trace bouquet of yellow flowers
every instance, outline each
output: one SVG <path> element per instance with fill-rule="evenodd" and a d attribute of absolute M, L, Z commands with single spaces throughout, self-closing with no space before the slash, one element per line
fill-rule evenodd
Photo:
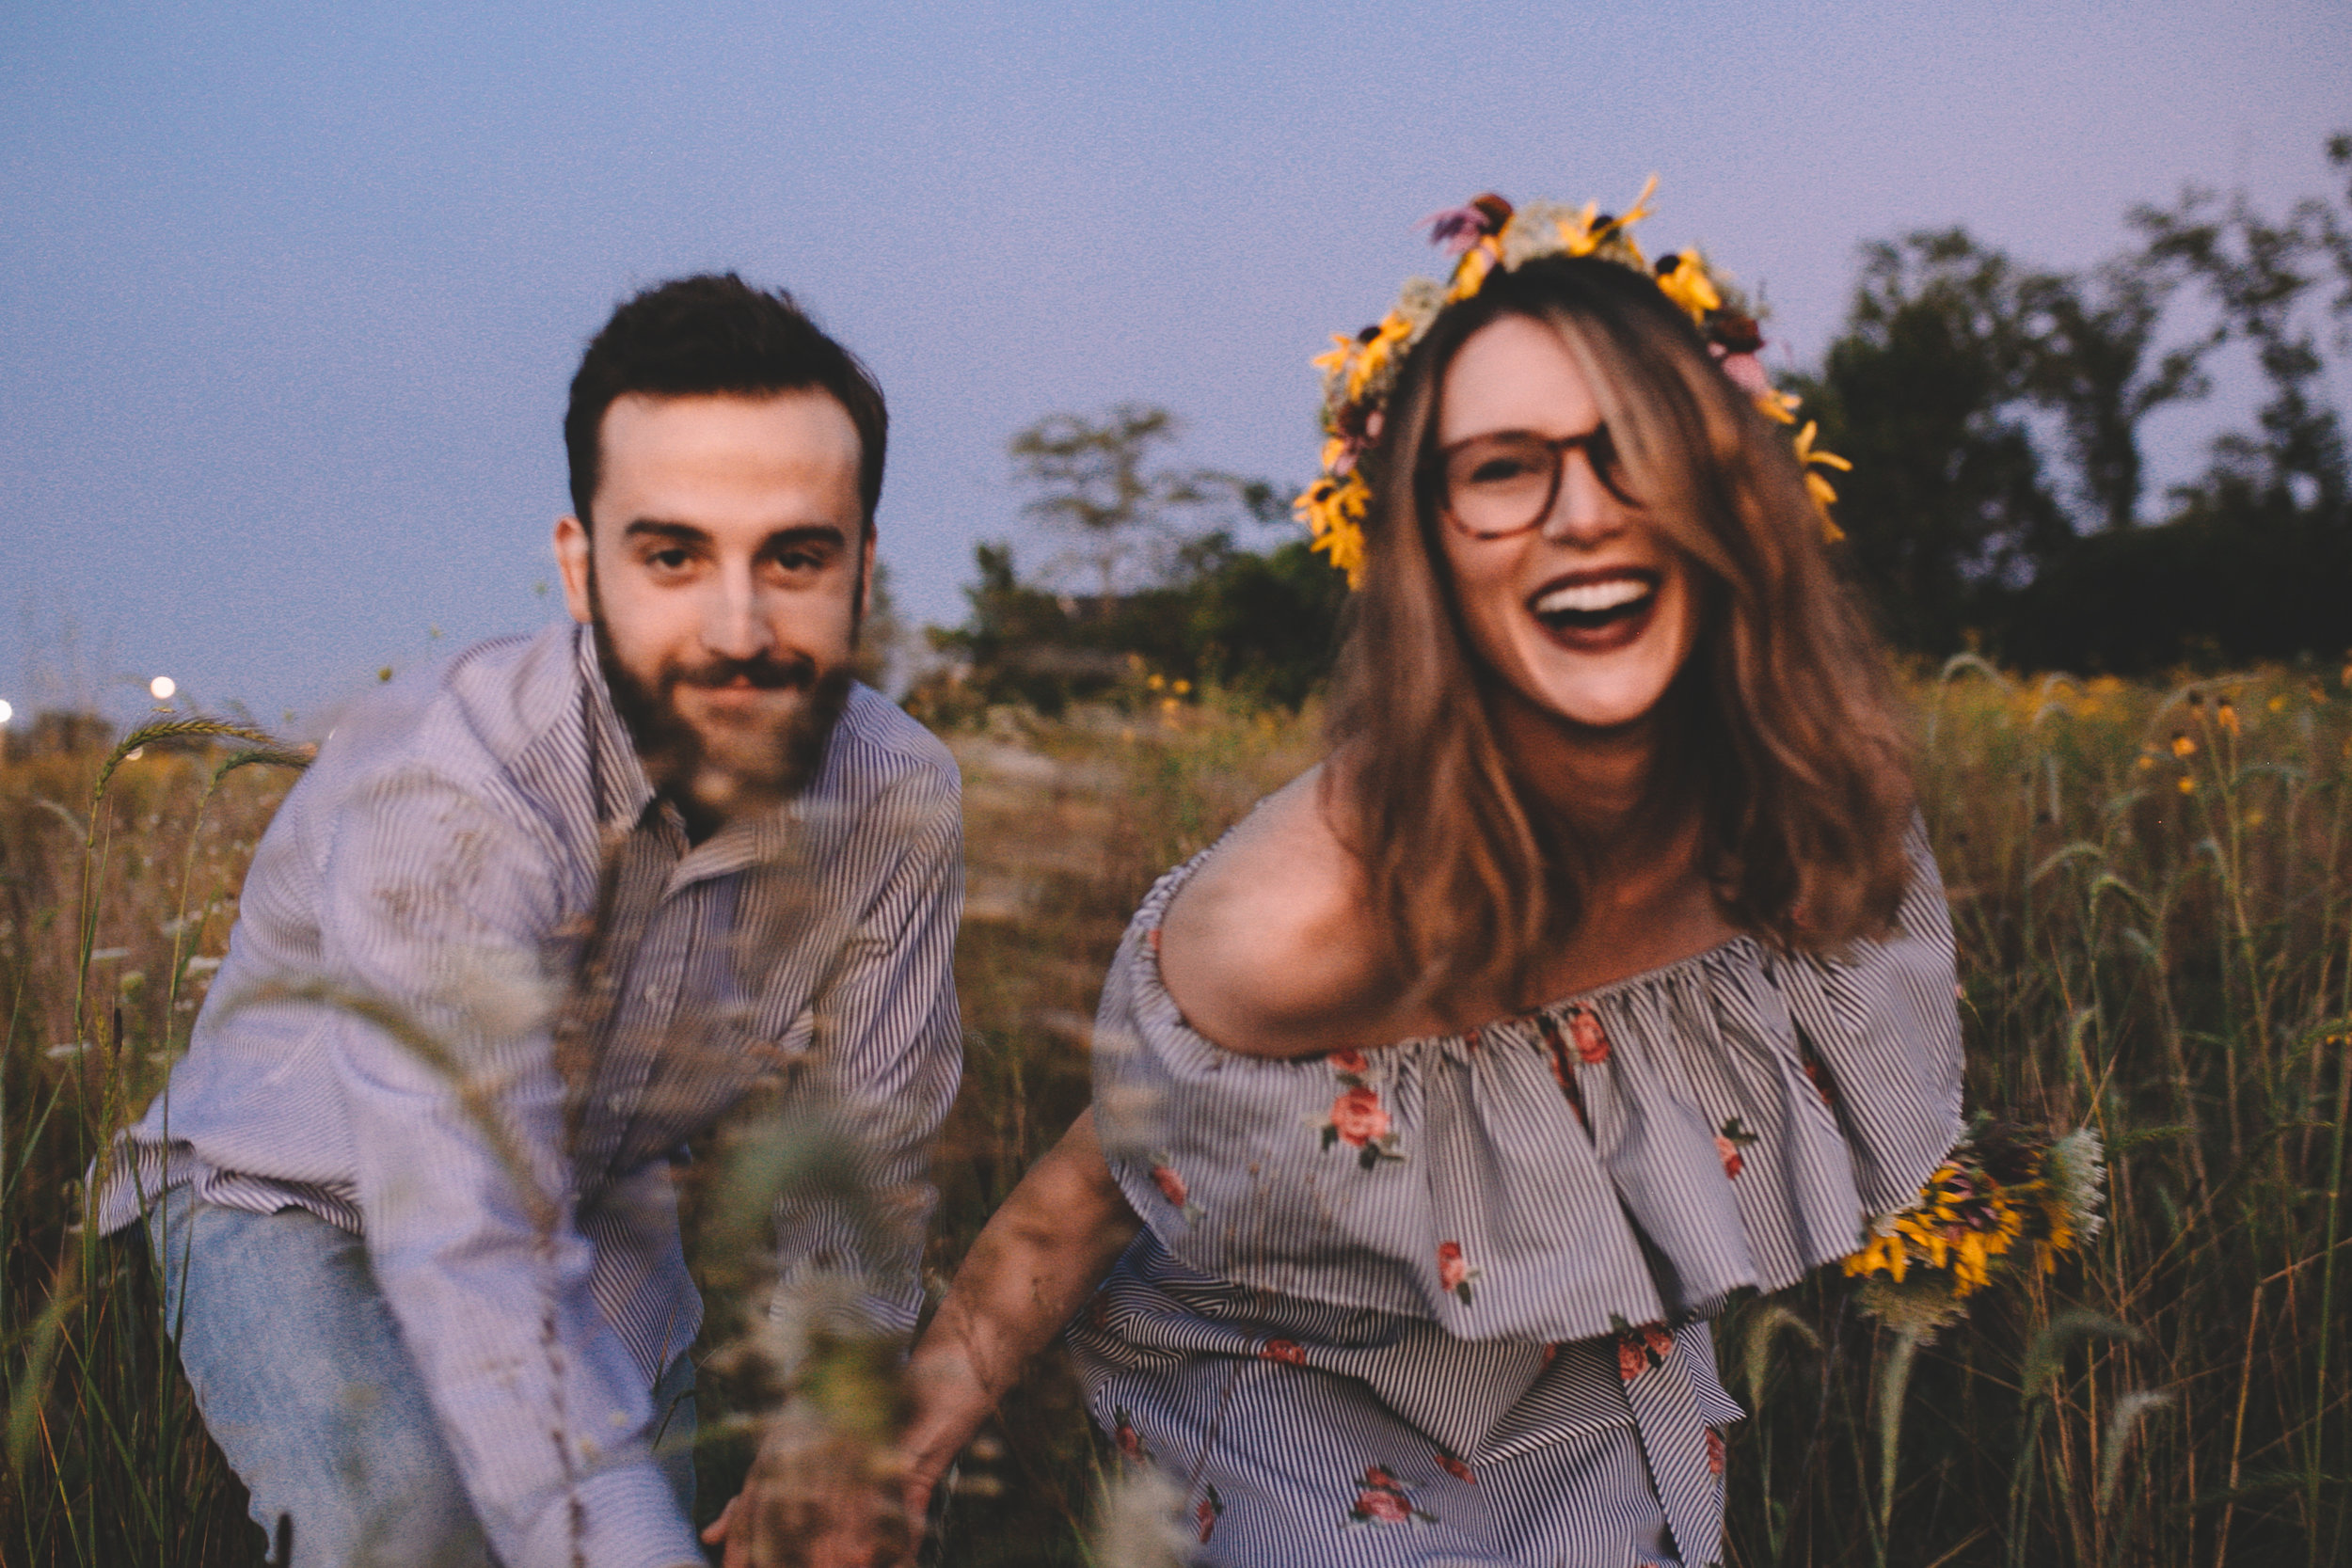
<path fill-rule="evenodd" d="M 1864 1245 L 1843 1261 L 1845 1275 L 1863 1279 L 1860 1306 L 1891 1326 L 1922 1339 L 1965 1314 L 1964 1299 L 1994 1282 L 2003 1273 L 2025 1266 L 2045 1274 L 2096 1235 L 2101 1222 L 2102 1150 L 2097 1132 L 2085 1127 L 2057 1137 L 1979 1117 L 1924 1184 L 1915 1203 L 1875 1219 Z"/>

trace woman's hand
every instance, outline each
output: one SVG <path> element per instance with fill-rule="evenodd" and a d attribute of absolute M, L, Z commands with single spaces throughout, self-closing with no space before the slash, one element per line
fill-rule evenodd
<path fill-rule="evenodd" d="M 906 1465 L 896 1451 L 877 1451 L 871 1443 L 788 1408 L 772 1420 L 741 1491 L 702 1535 L 706 1544 L 724 1545 L 723 1568 L 911 1568 L 922 1514 L 903 1506 L 899 1481 Z"/>

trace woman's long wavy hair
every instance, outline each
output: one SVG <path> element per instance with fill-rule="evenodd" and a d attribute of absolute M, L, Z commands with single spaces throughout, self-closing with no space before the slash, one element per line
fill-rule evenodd
<path fill-rule="evenodd" d="M 1502 679 L 1474 650 L 1447 569 L 1436 458 L 1438 394 L 1457 350 L 1480 326 L 1509 313 L 1556 329 L 1595 394 L 1621 463 L 1622 486 L 1692 573 L 1698 626 L 1690 656 L 1668 698 L 1667 777 L 1658 797 L 1696 802 L 1704 870 L 1732 922 L 1783 946 L 1822 952 L 1887 927 L 1908 879 L 1903 838 L 1912 809 L 1905 737 L 1894 711 L 1884 656 L 1828 560 L 1821 523 L 1788 439 L 1723 372 L 1688 320 L 1649 281 L 1614 262 L 1552 257 L 1526 263 L 1445 312 L 1403 369 L 1380 438 L 1362 457 L 1372 491 L 1365 573 L 1334 676 L 1325 806 L 1365 868 L 1374 910 L 1413 994 L 1433 1004 L 1503 998 L 1526 1006 L 1545 954 L 1576 927 L 1587 901 L 1586 847 L 1519 774 L 1494 716 Z"/>

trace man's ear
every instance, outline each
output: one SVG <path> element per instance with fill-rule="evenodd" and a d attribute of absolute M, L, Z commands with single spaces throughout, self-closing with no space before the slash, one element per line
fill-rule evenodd
<path fill-rule="evenodd" d="M 577 516 L 566 515 L 557 518 L 553 532 L 553 546 L 564 585 L 566 607 L 574 621 L 584 625 L 592 623 L 594 617 L 591 583 L 592 537 L 587 528 Z"/>

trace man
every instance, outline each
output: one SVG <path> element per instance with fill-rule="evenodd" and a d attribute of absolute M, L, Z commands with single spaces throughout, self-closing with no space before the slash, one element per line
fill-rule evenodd
<path fill-rule="evenodd" d="M 848 673 L 870 586 L 887 415 L 867 372 L 791 303 L 727 275 L 673 281 L 625 303 L 586 350 L 564 420 L 574 509 L 554 530 L 571 626 L 475 647 L 346 714 L 258 847 L 229 954 L 170 1086 L 118 1148 L 99 1208 L 109 1230 L 144 1216 L 182 1356 L 206 1420 L 267 1526 L 291 1518 L 294 1561 L 665 1568 L 704 1561 L 691 1531 L 692 1342 L 702 1311 L 682 1258 L 672 1175 L 686 1140 L 761 1085 L 859 1138 L 867 1210 L 813 1201 L 779 1205 L 777 1265 L 806 1293 L 889 1332 L 911 1329 L 918 1304 L 922 1151 L 956 1091 L 961 1038 L 949 963 L 961 898 L 959 782 L 939 742 Z"/>

